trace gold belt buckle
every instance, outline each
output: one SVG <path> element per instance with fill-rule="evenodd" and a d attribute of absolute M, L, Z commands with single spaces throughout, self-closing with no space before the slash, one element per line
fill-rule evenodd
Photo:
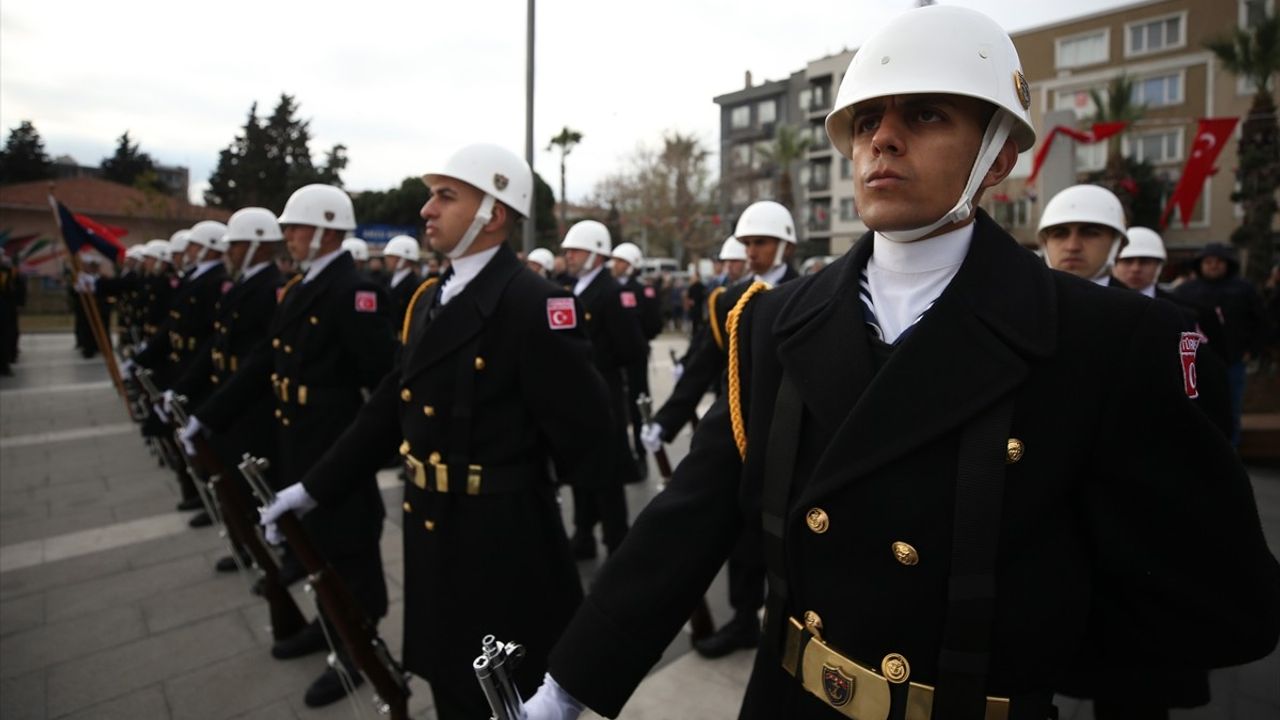
<path fill-rule="evenodd" d="M 469 495 L 479 495 L 481 484 L 481 474 L 482 468 L 478 465 L 468 465 L 468 475 L 466 493 Z"/>
<path fill-rule="evenodd" d="M 298 405 L 303 406 L 307 404 L 308 393 L 307 386 L 303 385 L 299 385 L 296 393 Z M 233 356 L 232 361 L 234 372 L 234 364 L 235 360 Z"/>
<path fill-rule="evenodd" d="M 233 355 L 229 359 L 229 366 L 231 372 L 237 372 L 237 357 Z"/>
<path fill-rule="evenodd" d="M 405 461 L 413 471 L 413 475 L 412 482 L 419 488 L 425 490 L 426 486 L 426 480 L 425 465 L 419 460 L 410 454 L 405 453 Z"/>
<path fill-rule="evenodd" d="M 443 493 L 448 492 L 448 466 L 442 463 L 434 463 L 432 464 L 436 478 L 436 491 Z"/>
<path fill-rule="evenodd" d="M 799 679 L 806 690 L 841 714 L 853 720 L 886 720 L 892 707 L 888 679 L 833 650 L 817 637 L 812 637 L 801 651 L 800 643 L 804 630 L 803 625 L 794 618 L 789 618 L 782 667 Z"/>
<path fill-rule="evenodd" d="M 289 382 L 289 378 L 283 378 L 280 383 L 281 400 L 285 403 L 289 403 L 289 391 L 288 386 Z"/>

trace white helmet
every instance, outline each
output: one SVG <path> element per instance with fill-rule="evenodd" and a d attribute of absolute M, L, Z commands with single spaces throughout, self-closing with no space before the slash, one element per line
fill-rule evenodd
<path fill-rule="evenodd" d="M 910 230 L 882 232 L 889 240 L 911 242 L 946 224 L 967 219 L 973 212 L 973 199 L 984 176 L 1009 137 L 1021 153 L 1033 147 L 1036 138 L 1029 114 L 1031 95 L 1017 52 L 1007 32 L 988 16 L 962 7 L 936 5 L 905 11 L 877 31 L 858 49 L 841 83 L 834 108 L 826 120 L 826 131 L 834 147 L 844 156 L 852 157 L 852 107 L 866 100 L 895 95 L 932 93 L 962 95 L 985 101 L 998 108 L 987 127 L 964 192 L 952 210 L 930 226 Z"/>
<path fill-rule="evenodd" d="M 297 190 L 290 196 L 278 221 L 281 226 L 295 224 L 330 229 L 348 231 L 354 230 L 356 226 L 355 215 L 352 201 L 346 192 L 334 186 L 321 184 L 310 184 Z"/>
<path fill-rule="evenodd" d="M 611 256 L 611 239 L 609 231 L 605 225 L 595 220 L 583 220 L 570 227 L 561 245 L 562 250 L 574 249 L 587 251 L 589 255 L 584 263 L 580 272 L 587 272 L 592 269 L 597 255 L 607 258 Z"/>
<path fill-rule="evenodd" d="M 423 180 L 429 187 L 435 178 L 448 177 L 467 183 L 485 194 L 470 226 L 448 255 L 452 259 L 465 255 L 483 226 L 491 220 L 493 203 L 499 201 L 524 218 L 530 217 L 533 191 L 533 174 L 528 164 L 517 155 L 502 147 L 488 144 L 475 144 L 464 147 L 452 155 L 441 170 L 423 174 Z"/>
<path fill-rule="evenodd" d="M 140 260 L 144 255 L 144 245 L 133 245 L 126 248 L 125 259 L 128 260 Z"/>
<path fill-rule="evenodd" d="M 170 251 L 174 253 L 180 253 L 184 252 L 189 241 L 190 235 L 190 228 L 186 229 L 181 229 L 173 233 L 168 241 Z"/>
<path fill-rule="evenodd" d="M 794 223 L 791 213 L 782 205 L 774 201 L 765 200 L 755 202 L 746 208 L 739 217 L 735 230 L 734 237 L 762 236 L 776 238 L 784 242 L 779 242 L 773 266 L 778 267 L 783 263 L 786 243 L 796 244 Z"/>
<path fill-rule="evenodd" d="M 729 236 L 724 242 L 720 250 L 718 259 L 721 261 L 732 261 L 736 260 L 745 261 L 748 259 L 745 246 L 733 236 Z"/>
<path fill-rule="evenodd" d="M 356 237 L 348 237 L 342 241 L 341 248 L 349 252 L 354 260 L 361 262 L 369 261 L 369 248 L 367 242 L 360 238 Z"/>
<path fill-rule="evenodd" d="M 554 270 L 555 258 L 552 252 L 545 248 L 536 248 L 528 254 L 527 260 L 538 263 L 544 270 L 548 274 Z"/>
<path fill-rule="evenodd" d="M 420 246 L 418 240 L 406 235 L 398 235 L 389 240 L 386 244 L 383 251 L 383 256 L 392 256 L 399 257 L 414 263 L 419 262 L 420 258 Z"/>
<path fill-rule="evenodd" d="M 246 242 L 250 243 L 239 268 L 233 268 L 233 272 L 238 276 L 247 270 L 261 242 L 279 242 L 283 240 L 283 235 L 274 213 L 267 209 L 259 207 L 246 207 L 235 212 L 228 220 L 226 238 L 228 244 L 235 242 Z"/>
<path fill-rule="evenodd" d="M 227 225 L 220 222 L 207 220 L 196 223 L 190 230 L 188 236 L 189 242 L 201 246 L 202 250 L 197 258 L 197 262 L 201 262 L 208 251 L 225 252 L 229 246 L 225 237 L 228 229 Z"/>
<path fill-rule="evenodd" d="M 641 249 L 633 243 L 628 242 L 624 242 L 615 247 L 612 252 L 612 258 L 626 262 L 630 267 L 631 271 L 639 271 L 643 258 L 643 253 Z"/>
<path fill-rule="evenodd" d="M 152 239 L 142 246 L 142 253 L 144 257 L 149 257 L 161 262 L 171 262 L 171 241 L 167 241 L 162 239 Z"/>
<path fill-rule="evenodd" d="M 1167 254 L 1161 236 L 1153 230 L 1145 227 L 1135 226 L 1127 229 L 1128 244 L 1118 253 L 1118 259 L 1141 258 L 1157 259 L 1162 263 L 1167 260 Z"/>
<path fill-rule="evenodd" d="M 1094 223 L 1112 228 L 1121 238 L 1128 237 L 1123 207 L 1119 199 L 1110 190 L 1097 185 L 1081 184 L 1066 188 L 1052 197 L 1046 205 L 1039 222 L 1038 233 L 1042 233 L 1049 227 L 1066 223 Z"/>

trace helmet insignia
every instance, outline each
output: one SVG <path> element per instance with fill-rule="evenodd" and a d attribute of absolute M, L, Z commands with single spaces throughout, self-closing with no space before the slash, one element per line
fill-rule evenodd
<path fill-rule="evenodd" d="M 333 221 L 335 217 L 335 213 L 332 211 L 325 211 L 323 214 L 326 221 Z"/>
<path fill-rule="evenodd" d="M 1025 110 L 1030 108 L 1031 102 L 1031 96 L 1029 86 L 1025 77 L 1021 70 L 1015 70 L 1013 79 L 1016 93 L 1020 103 Z"/>
<path fill-rule="evenodd" d="M 509 180 L 506 176 L 499 173 L 495 173 L 493 179 L 494 186 L 500 191 L 505 190 L 509 183 Z"/>
<path fill-rule="evenodd" d="M 263 229 L 259 228 L 255 230 L 255 234 L 259 237 L 260 237 L 264 236 L 264 232 Z"/>

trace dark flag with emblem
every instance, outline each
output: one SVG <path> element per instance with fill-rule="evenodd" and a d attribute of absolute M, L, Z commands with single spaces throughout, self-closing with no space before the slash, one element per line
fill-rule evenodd
<path fill-rule="evenodd" d="M 49 199 L 57 214 L 62 234 L 70 251 L 77 254 L 87 245 L 93 248 L 105 257 L 117 263 L 123 259 L 125 248 L 118 238 L 126 233 L 123 228 L 110 227 L 97 222 L 86 216 L 74 214 L 51 195 Z"/>

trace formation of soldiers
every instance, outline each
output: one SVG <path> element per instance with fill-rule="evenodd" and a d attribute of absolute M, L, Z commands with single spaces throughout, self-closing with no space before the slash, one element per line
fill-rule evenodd
<path fill-rule="evenodd" d="M 272 656 L 284 660 L 333 649 L 333 660 L 305 692 L 307 706 L 332 704 L 368 678 L 392 717 L 404 717 L 405 670 L 428 681 L 439 718 L 484 718 L 491 712 L 470 665 L 485 634 L 520 642 L 527 652 L 513 677 L 529 718 L 575 718 L 585 706 L 612 718 L 696 608 L 726 559 L 733 618 L 694 642 L 707 658 L 760 646 L 741 716 L 752 718 L 1049 718 L 1055 691 L 1096 699 L 1099 717 L 1150 717 L 1207 700 L 1206 670 L 1269 653 L 1280 631 L 1280 572 L 1262 537 L 1246 474 L 1225 439 L 1219 363 L 1202 348 L 1204 313 L 1156 299 L 1154 274 L 1119 272 L 1133 291 L 1109 290 L 1116 262 L 1164 258 L 1157 234 L 1127 225 L 1118 200 L 1102 187 L 1074 186 L 1049 201 L 1040 230 L 1043 260 L 1022 249 L 975 205 L 1034 142 L 1028 91 L 1009 35 L 982 14 L 949 6 L 907 12 L 866 43 L 847 72 L 826 129 L 835 148 L 854 163 L 859 213 L 872 231 L 823 272 L 797 280 L 795 220 L 784 206 L 767 200 L 748 206 L 720 250 L 726 280 L 706 298 L 706 320 L 678 363 L 676 389 L 652 417 L 646 407 L 650 341 L 662 329 L 654 292 L 636 279 L 644 255 L 591 220 L 570 227 L 559 257 L 539 249 L 523 262 L 510 247 L 530 209 L 533 175 L 523 159 L 496 145 L 468 145 L 423 178 L 431 194 L 421 212 L 430 253 L 449 258 L 447 271 L 422 273 L 423 247 L 411 236 L 387 242 L 381 274 L 371 277 L 350 198 L 336 186 L 310 185 L 295 191 L 281 214 L 252 207 L 131 250 L 118 279 L 80 278 L 79 289 L 115 299 L 128 352 L 123 371 L 145 388 L 144 433 L 165 447 L 195 525 L 222 520 L 234 545 L 219 571 L 257 565 L 276 633 Z M 385 515 L 375 473 L 402 462 L 405 599 L 403 658 L 390 659 L 375 630 L 388 605 L 379 546 Z M 690 454 L 630 528 L 624 490 L 689 422 L 697 424 Z M 278 590 L 305 575 L 327 589 L 319 616 L 307 623 Z M 574 559 L 597 557 L 602 542 L 609 558 L 585 598 Z M 561 522 L 558 484 L 572 486 L 573 528 Z M 696 408 L 707 391 L 718 399 L 700 419 Z M 264 554 L 262 536 L 283 546 Z M 285 252 L 299 273 L 280 270 Z"/>

